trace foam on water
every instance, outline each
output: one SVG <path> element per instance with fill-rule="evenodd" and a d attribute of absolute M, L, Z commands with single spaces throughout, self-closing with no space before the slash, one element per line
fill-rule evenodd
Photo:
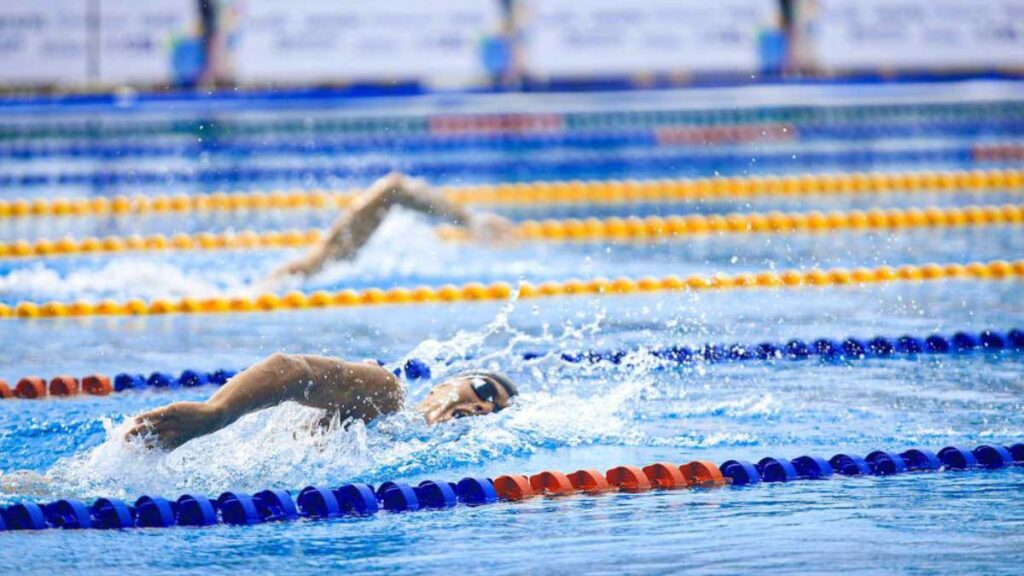
<path fill-rule="evenodd" d="M 501 257 L 495 257 L 495 248 L 440 240 L 432 223 L 423 216 L 402 208 L 394 208 L 355 260 L 331 264 L 315 277 L 302 281 L 293 281 L 292 286 L 309 290 L 320 289 L 335 289 L 351 285 L 368 285 L 408 278 L 423 282 L 450 282 L 459 278 L 516 277 L 528 274 L 532 277 L 544 277 L 558 274 L 559 268 L 547 265 L 543 260 L 519 255 L 507 247 L 500 249 Z"/>
<path fill-rule="evenodd" d="M 221 294 L 233 284 L 242 285 L 239 281 L 226 274 L 215 280 L 208 274 L 197 274 L 173 263 L 157 261 L 140 257 L 128 256 L 107 261 L 98 268 L 77 268 L 64 273 L 47 261 L 38 261 L 29 266 L 16 269 L 0 277 L 0 295 L 15 294 L 19 297 L 40 300 L 61 300 L 138 297 L 147 299 L 193 297 L 207 297 Z"/>

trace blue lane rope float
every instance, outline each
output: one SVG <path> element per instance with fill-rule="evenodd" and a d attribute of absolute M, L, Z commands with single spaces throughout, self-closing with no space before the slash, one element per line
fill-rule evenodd
<path fill-rule="evenodd" d="M 307 486 L 295 498 L 286 490 L 270 489 L 251 494 L 228 490 L 215 499 L 187 493 L 174 500 L 148 495 L 140 496 L 132 506 L 117 498 L 99 498 L 91 506 L 75 499 L 63 499 L 48 503 L 22 501 L 0 509 L 0 531 L 63 529 L 120 529 L 183 526 L 199 527 L 220 524 L 241 526 L 306 519 L 328 519 L 346 516 L 371 516 L 383 510 L 392 513 L 450 509 L 460 505 L 477 506 L 522 500 L 534 496 L 593 495 L 616 491 L 632 493 L 685 488 L 739 487 L 767 483 L 825 480 L 838 476 L 887 476 L 899 474 L 980 469 L 990 470 L 1024 465 L 1024 443 L 1007 446 L 989 444 L 970 449 L 952 445 L 935 452 L 917 447 L 900 453 L 878 450 L 862 456 L 840 453 L 829 459 L 810 455 L 789 459 L 766 456 L 755 464 L 744 460 L 728 460 L 717 466 L 703 460 L 681 465 L 661 462 L 642 467 L 620 466 L 608 470 L 604 475 L 595 470 L 581 470 L 568 475 L 558 471 L 544 471 L 529 477 L 522 475 L 505 475 L 496 479 L 467 477 L 456 483 L 426 480 L 415 486 L 399 482 L 386 482 L 375 488 L 367 484 L 344 484 L 335 488 Z"/>
<path fill-rule="evenodd" d="M 852 362 L 871 358 L 880 359 L 921 355 L 958 354 L 1024 350 L 1024 330 L 1012 329 L 1005 332 L 986 330 L 978 332 L 959 331 L 949 336 L 935 334 L 925 337 L 910 336 L 890 337 L 879 336 L 869 339 L 850 337 L 841 340 L 824 338 L 813 340 L 792 339 L 786 342 L 763 342 L 755 344 L 706 344 L 699 346 L 675 346 L 621 350 L 595 350 L 557 353 L 562 361 L 573 363 L 622 363 L 633 353 L 647 353 L 670 365 L 686 366 L 701 363 L 716 363 L 750 361 L 799 361 L 815 358 L 827 362 Z M 188 369 L 177 376 L 167 372 L 154 372 L 148 375 L 133 373 L 118 373 L 112 380 L 112 386 L 90 386 L 89 382 L 110 381 L 109 377 L 96 374 L 88 376 L 79 381 L 72 376 L 58 376 L 51 380 L 48 388 L 44 379 L 34 376 L 21 378 L 13 390 L 0 379 L 0 398 L 19 398 L 32 399 L 50 396 L 70 396 L 79 392 L 96 395 L 133 390 L 190 388 L 209 385 L 224 385 L 237 371 L 221 369 L 210 372 Z M 429 362 L 411 357 L 393 372 L 410 380 L 430 379 L 432 375 Z M 530 361 L 548 357 L 556 353 L 528 351 L 521 354 L 523 360 Z M 392 364 L 381 360 L 380 365 Z"/>
<path fill-rule="evenodd" d="M 56 157 L 110 159 L 167 157 L 171 156 L 192 157 L 203 153 L 234 157 L 245 157 L 270 154 L 316 154 L 332 156 L 383 151 L 418 153 L 464 150 L 539 150 L 551 147 L 581 148 L 590 150 L 622 147 L 718 143 L 784 139 L 809 142 L 842 140 L 849 141 L 920 137 L 1024 137 L 1024 121 L 982 122 L 883 123 L 863 125 L 795 124 L 751 124 L 727 127 L 675 126 L 647 129 L 604 130 L 577 132 L 448 134 L 414 134 L 381 136 L 361 134 L 342 138 L 328 136 L 315 142 L 299 141 L 289 138 L 269 142 L 248 138 L 232 140 L 150 142 L 142 143 L 136 140 L 118 141 L 56 143 L 48 142 L 18 143 L 0 145 L 0 158 L 19 160 Z M 736 128 L 748 130 L 736 133 Z"/>
<path fill-rule="evenodd" d="M 80 173 L 25 173 L 0 175 L 0 186 L 15 187 L 54 186 L 90 186 L 94 187 L 159 185 L 164 186 L 169 182 L 208 185 L 241 185 L 283 180 L 296 181 L 307 179 L 322 180 L 355 178 L 384 173 L 397 168 L 415 175 L 432 179 L 442 179 L 479 174 L 509 178 L 542 174 L 564 175 L 566 171 L 610 173 L 635 173 L 639 169 L 657 170 L 675 174 L 686 173 L 699 174 L 750 171 L 752 154 L 717 150 L 689 150 L 685 152 L 665 152 L 643 157 L 610 156 L 606 154 L 579 154 L 574 158 L 547 157 L 474 161 L 456 160 L 409 161 L 397 167 L 392 163 L 371 162 L 361 163 L 358 167 L 347 164 L 287 167 L 225 167 L 165 172 L 130 170 L 104 170 Z M 948 145 L 939 147 L 892 150 L 869 148 L 850 150 L 814 150 L 758 152 L 755 162 L 760 171 L 791 170 L 795 168 L 830 168 L 841 162 L 849 168 L 867 167 L 876 168 L 881 164 L 943 164 L 959 166 L 976 165 L 978 148 L 972 145 Z"/>

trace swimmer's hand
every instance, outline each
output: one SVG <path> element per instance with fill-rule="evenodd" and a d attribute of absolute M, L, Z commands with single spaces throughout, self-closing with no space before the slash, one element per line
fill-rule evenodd
<path fill-rule="evenodd" d="M 272 292 L 278 289 L 282 283 L 295 276 L 303 277 L 310 276 L 319 269 L 318 254 L 314 251 L 289 262 L 283 266 L 255 284 L 253 288 L 257 293 L 264 292 Z"/>
<path fill-rule="evenodd" d="M 146 442 L 146 447 L 173 450 L 192 439 L 211 433 L 223 427 L 223 411 L 207 403 L 191 402 L 178 402 L 165 407 L 142 414 L 135 418 L 133 428 L 126 434 L 126 440 L 141 436 Z"/>
<path fill-rule="evenodd" d="M 519 238 L 518 230 L 515 224 L 503 217 L 492 213 L 481 213 L 473 216 L 469 223 L 469 231 L 468 240 L 493 246 L 505 246 L 515 243 Z"/>

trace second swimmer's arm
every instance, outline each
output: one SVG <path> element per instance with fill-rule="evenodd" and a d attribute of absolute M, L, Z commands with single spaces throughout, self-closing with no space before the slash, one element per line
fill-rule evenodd
<path fill-rule="evenodd" d="M 448 200 L 430 190 L 423 182 L 407 178 L 397 173 L 392 173 L 378 180 L 369 189 L 355 197 L 346 212 L 335 221 L 326 238 L 303 256 L 275 272 L 274 277 L 296 274 L 308 276 L 317 273 L 327 262 L 351 258 L 363 247 L 382 222 L 392 206 L 398 205 L 427 214 L 455 225 L 467 225 L 472 217 L 465 208 Z"/>
<path fill-rule="evenodd" d="M 293 401 L 340 415 L 342 419 L 354 418 L 369 420 L 380 414 L 399 410 L 402 403 L 402 390 L 395 378 L 380 366 L 347 362 L 329 357 L 275 354 L 239 374 L 226 384 L 204 403 L 180 402 L 140 415 L 129 435 L 154 434 L 158 445 L 172 449 L 194 438 L 208 434 L 227 426 L 247 414 L 288 401 Z"/>

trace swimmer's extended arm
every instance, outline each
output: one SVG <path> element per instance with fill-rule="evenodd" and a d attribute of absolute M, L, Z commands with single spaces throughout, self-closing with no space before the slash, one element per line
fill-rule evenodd
<path fill-rule="evenodd" d="M 398 173 L 392 173 L 375 182 L 369 189 L 355 197 L 344 214 L 336 220 L 326 238 L 311 249 L 307 254 L 277 270 L 270 278 L 294 275 L 308 276 L 316 273 L 331 261 L 353 258 L 379 227 L 392 206 L 402 206 L 431 216 L 447 223 L 475 228 L 490 239 L 506 240 L 515 230 L 505 219 L 491 215 L 474 216 L 462 206 L 447 200 L 420 180 L 408 178 Z"/>
<path fill-rule="evenodd" d="M 373 364 L 347 362 L 339 359 L 320 356 L 275 354 L 237 375 L 205 402 L 179 402 L 138 416 L 128 435 L 135 436 L 149 432 L 155 435 L 157 445 L 171 450 L 190 440 L 213 432 L 229 425 L 244 415 L 288 401 L 293 401 L 340 415 L 341 419 L 356 418 L 367 421 L 381 414 L 400 410 L 403 400 L 403 391 L 397 380 L 387 371 Z"/>

